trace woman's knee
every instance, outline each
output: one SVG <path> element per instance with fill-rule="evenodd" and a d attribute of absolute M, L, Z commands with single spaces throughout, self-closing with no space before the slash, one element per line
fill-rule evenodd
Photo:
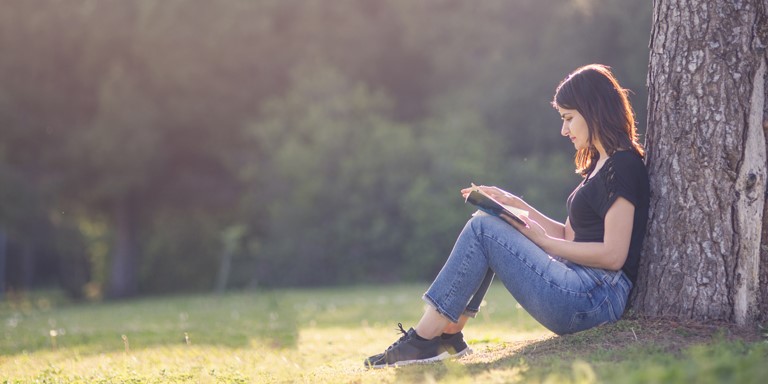
<path fill-rule="evenodd" d="M 491 230 L 497 230 L 504 227 L 500 225 L 509 225 L 502 220 L 498 217 L 487 214 L 477 214 L 470 218 L 467 225 L 475 231 L 475 233 L 482 233 Z"/>
<path fill-rule="evenodd" d="M 487 237 L 497 239 L 508 239 L 516 242 L 518 237 L 525 238 L 508 223 L 499 217 L 485 214 L 482 215 L 474 215 L 468 222 L 467 227 L 471 229 L 476 236 L 481 237 Z"/>

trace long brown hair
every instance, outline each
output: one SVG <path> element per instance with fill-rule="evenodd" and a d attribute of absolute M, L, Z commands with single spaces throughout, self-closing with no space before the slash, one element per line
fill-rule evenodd
<path fill-rule="evenodd" d="M 589 134 L 588 147 L 577 150 L 574 161 L 576 166 L 576 172 L 584 176 L 588 175 L 595 167 L 599 154 L 594 145 L 594 140 L 598 141 L 610 156 L 619 150 L 631 150 L 644 157 L 644 150 L 638 139 L 634 112 L 627 96 L 628 90 L 621 87 L 608 66 L 597 64 L 591 64 L 576 69 L 558 85 L 552 104 L 555 108 L 576 109 L 586 120 Z"/>

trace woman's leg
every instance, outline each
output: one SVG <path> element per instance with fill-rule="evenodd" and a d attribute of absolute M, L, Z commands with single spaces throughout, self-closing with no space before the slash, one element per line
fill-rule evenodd
<path fill-rule="evenodd" d="M 449 322 L 443 330 L 443 335 L 452 335 L 461 332 L 470 318 L 474 318 L 479 311 L 485 295 L 493 280 L 495 273 L 489 268 L 484 279 L 477 291 L 473 295 L 463 314 L 459 317 L 459 321 L 457 323 Z"/>
<path fill-rule="evenodd" d="M 443 329 L 443 334 L 448 335 L 452 335 L 461 332 L 470 318 L 474 318 L 479 311 L 486 293 L 492 282 L 495 274 L 491 269 L 488 269 L 485 277 L 477 291 L 473 295 L 463 314 L 459 317 L 459 321 L 457 323 L 449 322 L 447 326 Z"/>
<path fill-rule="evenodd" d="M 450 345 L 437 336 L 453 323 L 460 328 L 467 321 L 470 301 L 480 303 L 490 282 L 489 270 L 494 272 L 517 301 L 536 319 L 546 327 L 558 334 L 571 333 L 617 319 L 621 314 L 631 284 L 621 272 L 607 272 L 584 267 L 551 257 L 504 221 L 493 216 L 478 216 L 469 221 L 460 235 L 448 259 L 433 283 L 423 297 L 434 309 L 427 310 L 417 326 L 420 331 L 401 329 L 404 335 L 383 353 L 367 358 L 365 365 L 372 368 L 435 361 L 451 356 Z"/>
<path fill-rule="evenodd" d="M 450 322 L 445 326 L 443 330 L 443 334 L 455 334 L 462 331 L 470 317 L 466 315 L 460 316 L 459 322 L 455 323 Z"/>
<path fill-rule="evenodd" d="M 513 228 L 499 219 L 489 216 L 476 216 L 469 220 L 460 234 L 446 262 L 428 290 L 424 295 L 424 299 L 441 314 L 456 325 L 449 325 L 450 329 L 458 331 L 459 323 L 466 323 L 466 318 L 475 316 L 488 289 L 494 277 L 494 273 L 489 264 L 482 243 L 484 239 L 478 236 L 475 228 L 480 222 L 497 220 L 507 226 L 499 226 L 502 235 L 517 231 Z"/>
<path fill-rule="evenodd" d="M 403 336 L 382 353 L 369 357 L 364 363 L 366 367 L 373 368 L 433 361 L 465 354 L 470 350 L 458 334 L 445 340 L 440 336 L 449 326 L 448 331 L 452 331 L 456 327 L 463 327 L 469 317 L 463 313 L 466 308 L 459 310 L 455 318 L 446 317 L 433 306 L 426 311 L 415 328 L 407 331 L 399 324 Z M 462 276 L 469 289 L 466 295 L 471 296 L 477 292 L 477 300 L 474 306 L 476 312 L 491 280 L 494 275 L 486 268 L 475 276 Z M 455 246 L 437 280 L 450 280 L 453 268 L 451 260 L 458 260 L 466 248 L 465 244 L 472 242 L 473 235 L 468 223 L 457 241 Z M 464 308 L 469 301 L 468 297 L 464 304 Z M 456 324 L 450 328 L 452 322 Z"/>
<path fill-rule="evenodd" d="M 446 263 L 423 298 L 435 308 L 437 313 L 457 324 L 473 296 L 477 293 L 489 269 L 493 271 L 519 303 L 536 319 L 545 326 L 556 333 L 567 333 L 579 330 L 571 326 L 576 314 L 589 312 L 600 308 L 607 297 L 592 290 L 602 283 L 591 274 L 586 272 L 583 267 L 551 257 L 504 221 L 493 216 L 477 216 L 469 221 L 460 235 Z M 599 323 L 604 317 L 602 313 L 593 320 Z"/>
<path fill-rule="evenodd" d="M 433 307 L 427 310 L 415 328 L 417 333 L 424 338 L 432 338 L 442 334 L 455 334 L 462 331 L 467 322 L 470 317 L 475 317 L 479 310 L 484 297 L 493 279 L 494 275 L 492 270 L 488 269 L 482 282 L 477 290 L 473 295 L 463 314 L 461 315 L 456 323 L 452 322 L 440 314 Z"/>
<path fill-rule="evenodd" d="M 433 308 L 428 308 L 424 313 L 420 320 L 414 328 L 417 334 L 424 339 L 432 339 L 441 335 L 448 324 L 451 324 L 450 320 L 440 314 Z"/>

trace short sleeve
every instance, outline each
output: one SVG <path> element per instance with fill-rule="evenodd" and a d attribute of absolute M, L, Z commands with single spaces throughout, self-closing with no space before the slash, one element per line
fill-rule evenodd
<path fill-rule="evenodd" d="M 637 207 L 639 202 L 641 192 L 643 189 L 643 183 L 647 178 L 647 172 L 644 164 L 642 160 L 638 155 L 631 151 L 621 151 L 614 154 L 605 165 L 607 168 L 604 173 L 602 179 L 604 181 L 606 197 L 598 208 L 599 216 L 606 217 L 604 216 L 619 196 L 624 198 Z"/>

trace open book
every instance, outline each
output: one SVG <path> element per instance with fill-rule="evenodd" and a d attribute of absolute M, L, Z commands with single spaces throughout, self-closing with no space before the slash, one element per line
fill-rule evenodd
<path fill-rule="evenodd" d="M 474 184 L 472 184 L 472 188 L 465 201 L 477 207 L 482 212 L 499 217 L 503 213 L 521 224 L 525 225 L 525 223 L 519 216 L 528 216 L 528 211 L 522 210 L 499 202 L 481 190 Z"/>

